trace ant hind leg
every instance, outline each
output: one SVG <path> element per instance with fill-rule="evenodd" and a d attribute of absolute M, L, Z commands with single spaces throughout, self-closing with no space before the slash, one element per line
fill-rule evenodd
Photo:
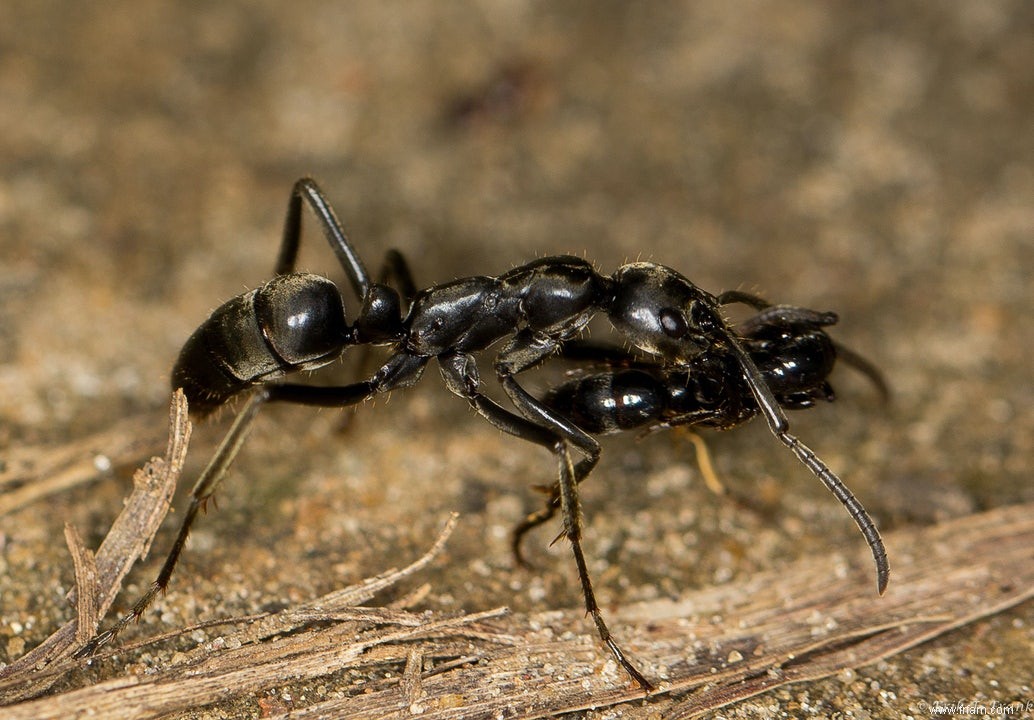
<path fill-rule="evenodd" d="M 192 490 L 190 503 L 172 547 L 157 576 L 145 594 L 139 598 L 130 611 L 124 615 L 109 629 L 96 635 L 73 655 L 77 658 L 91 657 L 101 647 L 111 642 L 132 622 L 139 619 L 160 593 L 164 593 L 168 586 L 198 512 L 203 509 L 225 476 L 227 471 L 239 452 L 259 410 L 269 398 L 266 390 L 259 390 L 252 395 L 237 417 Z"/>

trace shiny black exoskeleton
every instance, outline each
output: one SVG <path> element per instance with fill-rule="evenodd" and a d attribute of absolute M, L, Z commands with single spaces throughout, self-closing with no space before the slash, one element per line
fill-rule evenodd
<path fill-rule="evenodd" d="M 88 655 L 114 636 L 166 587 L 196 514 L 215 490 L 236 455 L 260 406 L 275 401 L 330 407 L 352 406 L 376 395 L 416 384 L 432 358 L 436 360 L 445 384 L 499 430 L 552 449 L 558 461 L 557 501 L 564 519 L 564 533 L 571 543 L 587 608 L 601 636 L 621 664 L 644 689 L 651 687 L 613 641 L 596 603 L 581 546 L 581 521 L 576 488 L 599 461 L 600 444 L 583 426 L 525 391 L 516 376 L 562 351 L 596 314 L 603 313 L 623 340 L 670 371 L 690 371 L 695 358 L 721 355 L 729 364 L 722 374 L 737 373 L 773 432 L 839 495 L 871 542 L 883 589 L 886 579 L 886 559 L 871 521 L 841 484 L 789 431 L 780 401 L 735 330 L 722 318 L 722 304 L 752 301 L 740 292 L 710 295 L 671 268 L 651 263 L 631 263 L 603 276 L 587 261 L 571 256 L 545 257 L 496 276 L 471 276 L 417 291 L 404 260 L 396 253 L 388 253 L 381 282 L 373 281 L 315 181 L 304 177 L 292 189 L 274 279 L 219 306 L 187 341 L 172 372 L 173 387 L 183 387 L 195 417 L 204 417 L 244 392 L 251 392 L 248 401 L 196 485 L 177 539 L 150 592 L 115 627 L 93 639 L 79 654 Z M 311 208 L 361 303 L 353 321 L 349 322 L 341 292 L 327 278 L 293 271 L 299 247 L 303 203 Z M 285 377 L 331 363 L 352 346 L 391 345 L 388 360 L 367 379 L 341 386 L 318 386 L 284 381 Z M 506 409 L 483 394 L 474 354 L 501 342 L 492 370 L 516 411 Z M 575 464 L 569 455 L 572 445 L 582 456 Z"/>
<path fill-rule="evenodd" d="M 682 366 L 669 366 L 610 345 L 573 343 L 564 348 L 564 358 L 589 364 L 590 369 L 578 367 L 569 379 L 542 394 L 542 403 L 563 414 L 588 433 L 603 435 L 631 431 L 647 432 L 670 427 L 704 427 L 727 431 L 759 415 L 759 405 L 744 379 L 738 360 L 722 346 L 699 354 Z M 821 401 L 831 402 L 835 396 L 828 380 L 839 357 L 869 379 L 885 401 L 890 393 L 880 374 L 867 360 L 834 341 L 823 329 L 837 322 L 836 314 L 789 306 L 771 306 L 755 296 L 740 293 L 737 299 L 751 303 L 759 312 L 735 327 L 742 347 L 746 350 L 780 406 L 788 410 L 806 409 Z M 514 555 L 523 563 L 520 545 L 525 533 L 554 517 L 559 503 L 558 489 L 554 486 L 544 509 L 529 515 L 513 532 Z M 863 524 L 863 531 L 880 557 L 882 549 L 879 537 Z M 849 508 L 860 507 L 852 497 L 847 503 Z M 820 476 L 833 474 L 826 468 Z M 816 457 L 809 467 L 820 463 Z"/>
<path fill-rule="evenodd" d="M 545 405 L 565 415 L 589 433 L 599 434 L 690 425 L 729 430 L 756 416 L 760 410 L 735 357 L 722 348 L 698 354 L 686 364 L 674 367 L 639 359 L 616 348 L 586 345 L 582 359 L 595 359 L 607 368 L 596 372 L 575 372 L 575 377 L 549 390 L 541 399 Z M 837 316 L 794 307 L 772 306 L 735 327 L 741 342 L 782 409 L 801 409 L 813 406 L 818 400 L 831 401 L 835 395 L 827 379 L 837 359 L 837 346 L 822 328 L 835 323 Z"/>

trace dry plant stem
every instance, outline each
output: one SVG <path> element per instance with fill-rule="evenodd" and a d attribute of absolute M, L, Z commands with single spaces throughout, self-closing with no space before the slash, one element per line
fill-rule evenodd
<path fill-rule="evenodd" d="M 390 617 L 387 610 L 356 607 L 371 599 L 377 594 L 421 570 L 440 554 L 458 522 L 458 513 L 452 513 L 430 549 L 422 556 L 402 569 L 392 569 L 352 586 L 333 591 L 316 599 L 262 618 L 223 638 L 222 643 L 230 645 L 245 645 L 293 630 L 304 624 L 320 620 L 371 620 L 375 618 L 380 622 L 389 622 L 393 624 L 412 624 L 399 619 L 410 614 L 399 612 L 396 616 Z M 193 655 L 206 655 L 205 651 L 198 649 Z"/>
<path fill-rule="evenodd" d="M 140 618 L 158 595 L 166 590 L 179 558 L 185 547 L 188 536 L 197 515 L 205 506 L 224 478 L 231 463 L 238 453 L 250 430 L 255 417 L 266 398 L 265 393 L 255 392 L 249 399 L 244 408 L 238 415 L 216 452 L 196 482 L 191 493 L 191 499 L 171 549 L 156 578 L 145 593 L 138 599 L 129 612 L 125 614 L 109 629 L 95 636 L 75 653 L 77 657 L 89 657 L 94 655 L 100 647 L 111 642 L 132 622 Z"/>
<path fill-rule="evenodd" d="M 620 608 L 612 614 L 652 678 L 665 678 L 646 706 L 641 705 L 642 695 L 588 632 L 570 633 L 583 622 L 583 608 L 491 618 L 492 613 L 455 617 L 354 607 L 349 622 L 313 629 L 298 629 L 260 643 L 238 646 L 221 638 L 150 674 L 115 679 L 53 697 L 4 708 L 5 720 L 63 718 L 88 710 L 99 717 L 144 718 L 197 710 L 200 705 L 283 687 L 286 678 L 309 679 L 337 672 L 336 697 L 270 717 L 311 718 L 331 716 L 340 718 L 403 717 L 410 713 L 416 668 L 405 685 L 400 681 L 415 649 L 424 660 L 419 685 L 420 718 L 463 720 L 499 715 L 541 718 L 621 704 L 626 718 L 657 716 L 687 719 L 785 684 L 829 676 L 848 668 L 861 667 L 1034 597 L 1034 505 L 1002 508 L 922 530 L 892 533 L 887 539 L 899 559 L 896 584 L 884 598 L 875 598 L 861 561 L 846 566 L 840 554 L 806 558 L 780 570 L 759 574 L 744 582 L 692 592 L 677 601 L 661 600 Z M 381 581 L 373 580 L 314 601 L 326 611 L 337 603 L 326 600 L 362 596 Z M 298 607 L 284 611 L 282 621 L 302 622 Z M 846 579 L 830 582 L 835 566 L 846 567 Z M 386 664 L 394 669 L 391 678 L 372 680 Z"/>
<path fill-rule="evenodd" d="M 200 646 L 196 651 L 180 655 L 176 666 L 199 681 L 180 685 L 171 698 L 136 698 L 133 709 L 111 706 L 98 711 L 102 717 L 120 717 L 154 710 L 169 701 L 178 704 L 191 701 L 206 684 L 206 676 L 214 683 L 226 682 L 226 672 L 234 674 L 230 687 L 250 687 L 273 676 L 281 678 L 285 662 L 290 665 L 293 678 L 317 677 L 355 663 L 377 665 L 392 662 L 394 654 L 381 651 L 382 646 L 389 647 L 416 639 L 428 640 L 438 637 L 484 637 L 487 633 L 477 628 L 477 624 L 505 613 L 502 608 L 466 615 L 438 617 L 392 609 L 348 607 L 347 603 L 365 599 L 423 568 L 440 553 L 448 537 L 456 526 L 457 516 L 453 513 L 428 552 L 405 568 L 388 572 L 348 588 L 332 592 L 301 607 L 287 609 L 271 617 L 261 633 L 247 627 L 239 633 Z M 291 633 L 265 643 L 245 642 L 249 639 L 261 639 L 277 633 Z M 55 677 L 68 669 L 55 667 L 51 674 Z M 325 628 L 327 621 L 346 620 Z M 315 629 L 303 629 L 313 623 L 321 625 Z M 224 648 L 223 652 L 213 652 L 213 646 Z M 303 656 L 307 658 L 300 666 L 296 660 Z M 210 691 L 217 691 L 215 685 L 208 685 Z M 507 642 L 505 634 L 497 642 Z M 469 631 L 464 628 L 471 625 L 475 628 Z"/>
<path fill-rule="evenodd" d="M 77 619 L 68 622 L 37 647 L 0 671 L 0 700 L 8 702 L 42 692 L 50 683 L 40 687 L 32 681 L 34 673 L 52 663 L 68 656 L 75 650 L 78 637 L 96 632 L 96 621 L 105 614 L 113 602 L 124 578 L 137 558 L 146 554 L 155 534 L 168 511 L 178 478 L 182 471 L 191 430 L 185 397 L 178 391 L 173 397 L 170 412 L 170 431 L 165 458 L 154 458 L 134 474 L 134 490 L 92 560 L 87 558 L 89 551 L 83 548 L 74 529 L 67 534 L 76 568 L 77 590 L 70 595 L 77 608 Z M 79 628 L 79 619 L 88 619 L 95 624 L 88 628 Z M 88 582 L 92 572 L 96 583 L 83 587 L 79 582 Z M 79 595 L 90 595 L 80 600 Z"/>
<path fill-rule="evenodd" d="M 87 643 L 99 622 L 96 605 L 96 593 L 89 590 L 97 587 L 97 569 L 93 553 L 86 548 L 79 533 L 73 525 L 65 524 L 66 543 L 72 556 L 75 573 L 75 586 L 77 590 L 77 621 L 75 641 L 76 645 Z"/>

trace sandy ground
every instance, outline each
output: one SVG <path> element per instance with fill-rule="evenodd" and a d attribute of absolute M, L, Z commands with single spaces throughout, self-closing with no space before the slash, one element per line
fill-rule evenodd
<path fill-rule="evenodd" d="M 878 363 L 894 388 L 893 405 L 884 409 L 867 383 L 845 370 L 837 374 L 838 403 L 793 416 L 794 429 L 847 481 L 885 530 L 930 524 L 1002 505 L 1031 502 L 1034 230 L 1034 8 L 1024 2 L 859 4 L 847 2 L 528 3 L 488 0 L 480 2 L 359 3 L 4 3 L 0 36 L 0 449 L 70 441 L 140 413 L 141 433 L 163 429 L 171 364 L 184 340 L 214 306 L 270 276 L 290 183 L 308 173 L 319 179 L 370 266 L 391 246 L 407 255 L 422 286 L 469 274 L 495 274 L 544 254 L 584 255 L 606 272 L 637 257 L 672 265 L 708 291 L 736 288 L 841 314 L 835 337 Z M 347 413 L 280 407 L 265 412 L 219 500 L 219 510 L 202 519 L 171 593 L 140 632 L 302 600 L 419 555 L 451 509 L 464 513 L 446 561 L 429 571 L 431 609 L 511 607 L 518 611 L 577 606 L 580 598 L 563 544 L 546 550 L 553 528 L 532 536 L 533 574 L 513 568 L 506 533 L 538 500 L 528 485 L 550 480 L 549 454 L 496 433 L 443 389 L 433 368 L 418 387 Z M 719 471 L 734 493 L 754 499 L 754 511 L 712 496 L 702 484 L 688 444 L 664 435 L 611 441 L 584 495 L 590 553 L 604 604 L 632 602 L 736 580 L 830 548 L 864 549 L 851 522 L 827 492 L 758 424 L 710 440 Z M 1033 610 L 1029 603 L 851 675 L 778 690 L 763 701 L 777 713 L 824 716 L 847 706 L 855 717 L 900 718 L 935 697 L 974 703 L 1031 699 Z M 129 487 L 127 472 L 116 472 L 0 517 L 0 657 L 16 658 L 69 616 L 63 598 L 72 578 L 61 527 L 73 521 L 90 543 L 99 540 Z M 188 474 L 197 474 L 230 417 L 197 428 Z M 301 257 L 304 268 L 342 278 L 323 241 L 311 234 Z M 232 718 L 248 711 L 245 703 L 196 715 Z M 130 576 L 134 588 L 149 582 L 154 563 Z M 357 371 L 350 356 L 334 373 L 343 381 Z"/>

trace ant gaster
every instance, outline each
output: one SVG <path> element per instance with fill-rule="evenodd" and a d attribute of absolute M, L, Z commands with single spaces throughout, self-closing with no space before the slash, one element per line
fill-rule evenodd
<path fill-rule="evenodd" d="M 623 668 L 647 692 L 651 686 L 614 641 L 596 602 L 581 544 L 582 523 L 576 488 L 599 461 L 600 443 L 572 420 L 535 398 L 518 383 L 516 376 L 560 351 L 565 343 L 579 335 L 593 316 L 603 312 L 625 341 L 669 367 L 684 367 L 700 354 L 720 347 L 732 357 L 769 427 L 843 502 L 869 542 L 877 565 L 878 587 L 882 594 L 888 578 L 887 558 L 873 523 L 857 501 L 807 447 L 788 432 L 788 422 L 778 400 L 732 328 L 722 318 L 721 305 L 744 300 L 736 293 L 712 296 L 669 267 L 643 262 L 621 266 L 612 276 L 600 275 L 588 261 L 570 256 L 544 257 L 495 277 L 473 276 L 417 291 L 405 263 L 397 253 L 389 253 L 383 282 L 373 282 L 316 182 L 304 177 L 292 187 L 275 277 L 258 289 L 241 295 L 218 307 L 187 341 L 172 372 L 173 387 L 183 387 L 195 417 L 204 417 L 247 390 L 251 395 L 196 484 L 174 545 L 150 590 L 113 627 L 91 640 L 77 655 L 88 656 L 143 613 L 155 596 L 166 588 L 195 517 L 216 488 L 239 450 L 260 406 L 272 401 L 329 407 L 352 406 L 376 395 L 416 384 L 432 357 L 436 359 L 445 384 L 499 430 L 552 449 L 559 463 L 557 494 L 566 537 L 571 543 L 586 606 L 601 637 Z M 303 202 L 311 208 L 361 303 L 355 322 L 348 324 L 340 291 L 327 278 L 294 271 L 300 240 Z M 280 381 L 283 376 L 329 364 L 352 346 L 392 345 L 389 359 L 367 379 L 342 386 L 321 387 Z M 478 369 L 473 354 L 506 339 L 494 360 L 495 375 L 517 412 L 505 409 L 481 392 Z M 570 456 L 572 446 L 582 455 L 576 464 Z M 403 293 L 386 284 L 392 275 Z"/>

